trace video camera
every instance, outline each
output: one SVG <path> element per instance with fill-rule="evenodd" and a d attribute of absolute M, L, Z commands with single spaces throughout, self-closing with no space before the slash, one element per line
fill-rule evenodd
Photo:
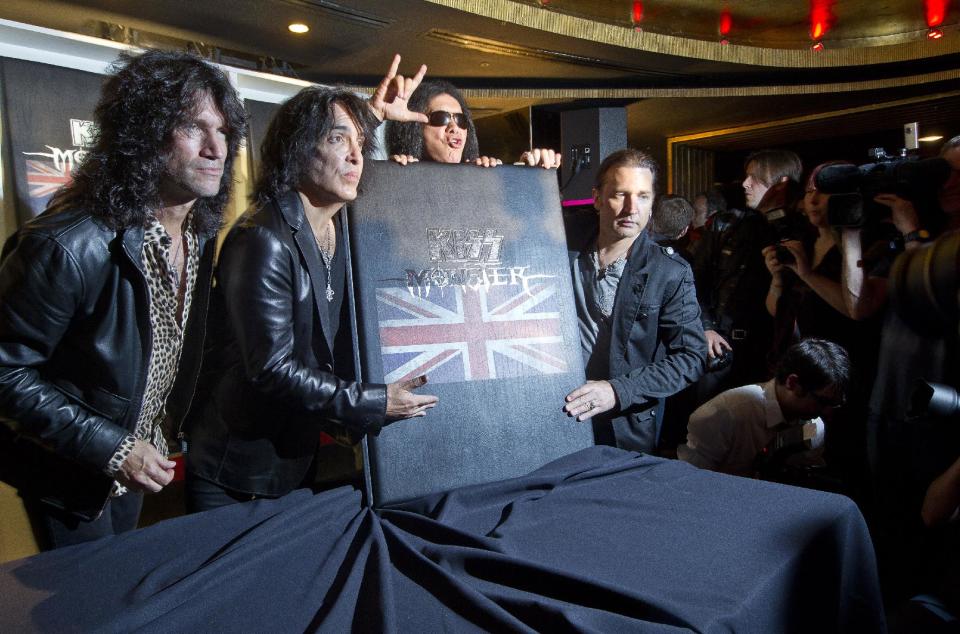
<path fill-rule="evenodd" d="M 857 166 L 842 164 L 825 166 L 816 176 L 816 186 L 819 191 L 831 195 L 828 205 L 828 217 L 830 225 L 838 227 L 858 227 L 888 219 L 890 215 L 890 207 L 873 201 L 878 194 L 894 194 L 912 202 L 921 216 L 939 210 L 938 192 L 950 175 L 950 165 L 940 157 L 920 160 L 908 157 L 904 149 L 899 156 L 888 155 L 883 148 L 874 148 L 868 153 L 875 162 Z"/>

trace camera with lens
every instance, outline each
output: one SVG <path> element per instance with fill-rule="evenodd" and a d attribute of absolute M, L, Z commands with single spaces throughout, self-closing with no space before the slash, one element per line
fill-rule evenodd
<path fill-rule="evenodd" d="M 706 368 L 707 372 L 718 372 L 732 365 L 733 359 L 733 350 L 724 350 L 722 354 L 709 359 L 708 359 Z"/>
<path fill-rule="evenodd" d="M 918 160 L 907 156 L 905 150 L 900 157 L 888 155 L 883 148 L 874 148 L 869 153 L 874 162 L 858 166 L 842 164 L 824 166 L 816 176 L 816 187 L 820 192 L 831 195 L 828 204 L 828 217 L 830 225 L 838 227 L 862 227 L 866 224 L 882 221 L 890 218 L 890 208 L 873 200 L 879 194 L 894 194 L 913 203 L 919 214 L 924 215 L 939 211 L 938 192 L 949 176 L 951 167 L 942 157 Z"/>
<path fill-rule="evenodd" d="M 934 241 L 917 249 L 906 251 L 898 256 L 892 265 L 889 276 L 889 292 L 893 305 L 904 322 L 915 331 L 930 336 L 947 336 L 954 341 L 960 334 L 960 231 L 954 230 L 943 234 Z"/>
<path fill-rule="evenodd" d="M 775 247 L 777 259 L 784 264 L 794 263 L 795 259 L 791 251 L 780 243 L 785 241 L 794 240 L 802 241 L 811 234 L 812 228 L 808 221 L 796 208 L 796 204 L 803 195 L 799 185 L 790 180 L 771 187 L 758 208 L 773 231 L 775 236 L 772 243 Z"/>
<path fill-rule="evenodd" d="M 906 415 L 912 418 L 929 415 L 938 418 L 952 418 L 960 416 L 960 392 L 947 385 L 930 382 L 923 379 L 916 379 L 910 398 L 910 407 Z"/>

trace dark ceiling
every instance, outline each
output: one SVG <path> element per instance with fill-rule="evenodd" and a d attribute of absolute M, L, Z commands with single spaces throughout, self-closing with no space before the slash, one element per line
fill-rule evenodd
<path fill-rule="evenodd" d="M 922 125 L 942 127 L 949 134 L 959 133 L 953 92 L 960 84 L 960 8 L 946 14 L 940 40 L 928 40 L 924 0 L 730 1 L 729 46 L 719 43 L 720 1 L 668 0 L 642 2 L 643 20 L 636 26 L 632 20 L 633 2 L 612 0 L 165 0 L 3 0 L 1 18 L 146 46 L 191 47 L 225 64 L 286 74 L 315 82 L 372 86 L 384 71 L 391 53 L 401 52 L 407 73 L 425 61 L 432 76 L 449 78 L 462 87 L 481 118 L 534 105 L 591 99 L 628 105 L 629 139 L 639 145 L 663 144 L 664 138 L 848 109 L 862 109 L 861 128 L 899 126 L 901 121 L 876 108 L 876 103 L 910 101 L 936 95 L 939 106 L 925 112 L 939 114 Z M 827 8 L 825 51 L 811 51 L 811 7 Z M 773 127 L 764 130 L 762 143 L 787 144 L 792 134 L 808 135 L 831 128 L 809 123 L 801 129 L 790 123 L 778 138 Z M 296 21 L 310 25 L 309 34 L 291 35 L 286 25 Z"/>

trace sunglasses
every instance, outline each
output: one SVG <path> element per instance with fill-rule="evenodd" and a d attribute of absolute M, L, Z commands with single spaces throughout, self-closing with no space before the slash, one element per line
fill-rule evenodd
<path fill-rule="evenodd" d="M 430 126 L 440 127 L 447 126 L 452 119 L 459 128 L 466 130 L 468 126 L 468 121 L 467 116 L 463 113 L 452 113 L 441 110 L 431 112 L 428 116 Z"/>

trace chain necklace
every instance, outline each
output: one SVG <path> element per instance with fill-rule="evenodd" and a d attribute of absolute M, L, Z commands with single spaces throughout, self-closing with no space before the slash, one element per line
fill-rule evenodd
<path fill-rule="evenodd" d="M 334 226 L 333 232 L 328 230 L 324 233 L 326 245 L 322 244 L 319 237 L 314 233 L 313 234 L 319 250 L 322 262 L 326 270 L 326 290 L 325 295 L 328 302 L 332 302 L 335 295 L 331 285 L 333 251 L 335 247 L 335 234 L 336 230 Z"/>
<path fill-rule="evenodd" d="M 168 249 L 167 262 L 169 266 L 169 276 L 175 287 L 179 287 L 183 273 L 180 267 L 185 250 L 183 233 L 182 232 L 178 240 L 171 239 Z M 170 257 L 172 251 L 172 261 Z"/>
<path fill-rule="evenodd" d="M 619 273 L 622 269 L 626 260 L 626 252 L 617 259 L 605 266 L 601 266 L 598 249 L 594 248 L 591 253 L 592 259 L 596 270 L 597 280 L 596 288 L 597 296 L 594 303 L 596 307 L 603 316 L 609 318 L 613 311 L 616 289 L 612 294 L 607 292 L 606 286 L 600 282 L 606 277 L 609 272 L 615 272 Z"/>

